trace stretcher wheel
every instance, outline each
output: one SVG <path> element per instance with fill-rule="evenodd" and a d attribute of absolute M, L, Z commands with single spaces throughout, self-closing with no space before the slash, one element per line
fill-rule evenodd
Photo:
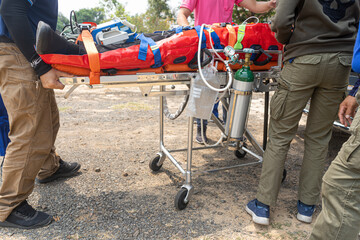
<path fill-rule="evenodd" d="M 241 159 L 245 157 L 247 153 L 247 152 L 241 149 L 237 150 L 235 150 L 234 153 L 237 158 Z"/>
<path fill-rule="evenodd" d="M 234 153 L 237 158 L 241 159 L 245 157 L 247 153 L 247 152 L 242 149 L 237 149 L 239 150 L 235 150 Z M 243 145 L 246 149 L 247 148 L 247 144 L 244 143 Z"/>
<path fill-rule="evenodd" d="M 186 188 L 181 188 L 181 189 L 177 194 L 175 198 L 174 204 L 175 202 L 175 206 L 178 210 L 182 210 L 185 209 L 188 203 L 187 201 L 185 204 L 185 199 L 187 195 L 188 191 Z"/>
<path fill-rule="evenodd" d="M 155 157 L 156 158 L 151 159 L 149 163 L 149 167 L 152 171 L 156 172 L 160 170 L 162 166 L 162 164 L 159 166 L 157 165 L 160 160 L 160 156 L 159 155 Z"/>
<path fill-rule="evenodd" d="M 281 180 L 282 184 L 285 180 L 287 175 L 287 171 L 285 168 L 283 171 L 282 182 Z"/>

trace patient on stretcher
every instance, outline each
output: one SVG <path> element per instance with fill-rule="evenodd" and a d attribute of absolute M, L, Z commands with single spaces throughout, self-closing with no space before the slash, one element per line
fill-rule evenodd
<path fill-rule="evenodd" d="M 60 70 L 76 75 L 90 75 L 95 72 L 96 76 L 114 74 L 122 74 L 118 72 L 142 71 L 159 73 L 168 72 L 174 72 L 195 71 L 198 69 L 197 58 L 200 27 L 177 29 L 146 34 L 141 34 L 131 43 L 100 45 L 94 44 L 93 40 L 90 36 L 91 43 L 86 42 L 86 38 L 76 44 L 70 42 L 58 35 L 45 22 L 39 22 L 36 37 L 36 50 L 45 62 Z M 207 57 L 203 57 L 201 65 L 209 63 L 213 56 L 206 49 L 223 49 L 226 45 L 234 46 L 238 38 L 244 48 L 261 46 L 265 50 L 282 50 L 282 45 L 277 42 L 270 28 L 269 24 L 257 23 L 259 24 L 246 24 L 245 36 L 238 37 L 238 30 L 239 26 L 226 25 L 222 26 L 217 25 L 209 26 L 203 32 L 203 40 L 200 51 L 203 53 L 208 53 Z M 269 65 L 262 68 L 267 69 L 277 64 L 277 58 L 275 55 Z M 219 64 L 218 69 L 223 70 L 223 65 Z M 87 48 L 91 44 L 92 52 Z M 263 61 L 263 57 L 258 61 Z M 82 34 L 86 33 L 86 29 Z"/>

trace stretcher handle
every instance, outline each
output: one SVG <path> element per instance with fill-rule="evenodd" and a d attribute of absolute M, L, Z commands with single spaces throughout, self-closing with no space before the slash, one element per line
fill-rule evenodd
<path fill-rule="evenodd" d="M 204 52 L 206 56 L 205 59 L 203 58 L 201 63 L 201 67 L 203 67 L 207 65 L 211 62 L 213 58 L 211 52 L 206 48 L 202 49 L 201 50 L 201 54 L 204 54 Z M 194 57 L 188 64 L 189 68 L 193 69 L 197 69 L 198 68 L 197 57 L 198 52 L 197 52 Z"/>
<path fill-rule="evenodd" d="M 259 66 L 263 66 L 267 64 L 272 60 L 272 56 L 263 50 L 260 45 L 255 45 L 251 46 L 252 49 L 257 50 L 260 52 L 256 53 L 255 57 L 253 58 L 252 59 L 254 65 Z M 257 61 L 262 54 L 264 54 L 268 57 L 265 60 L 261 61 Z"/>

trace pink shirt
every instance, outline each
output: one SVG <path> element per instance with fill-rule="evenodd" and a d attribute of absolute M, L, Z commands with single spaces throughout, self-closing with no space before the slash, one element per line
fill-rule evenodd
<path fill-rule="evenodd" d="M 224 22 L 232 22 L 232 15 L 234 4 L 239 4 L 244 0 L 182 0 L 181 8 L 188 8 L 191 12 L 194 11 L 195 21 L 195 25 L 200 25 L 204 23 L 207 24 L 219 23 Z"/>

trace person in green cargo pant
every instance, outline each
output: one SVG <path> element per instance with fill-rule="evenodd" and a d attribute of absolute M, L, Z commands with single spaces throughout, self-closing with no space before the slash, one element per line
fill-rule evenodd
<path fill-rule="evenodd" d="M 360 229 L 360 111 L 354 112 L 360 103 L 360 92 L 357 93 L 356 98 L 353 96 L 355 91 L 351 91 L 349 95 L 340 106 L 339 117 L 342 124 L 347 125 L 347 120 L 351 125 L 350 130 L 352 134 L 346 143 L 345 142 L 337 156 L 328 169 L 323 178 L 322 189 L 322 210 L 316 221 L 311 235 L 309 240 L 356 240 Z M 354 50 L 353 65 L 353 70 L 360 73 L 360 31 L 358 34 Z M 354 86 L 358 86 L 360 80 Z M 356 117 L 351 121 L 354 115 Z"/>
<path fill-rule="evenodd" d="M 291 142 L 296 134 L 300 118 L 307 102 L 311 99 L 304 137 L 304 155 L 302 160 L 297 199 L 297 220 L 307 223 L 311 223 L 315 207 L 319 200 L 323 173 L 325 169 L 325 161 L 328 150 L 328 144 L 332 134 L 332 126 L 337 114 L 339 106 L 345 95 L 348 83 L 354 46 L 358 29 L 360 10 L 360 2 L 356 0 L 341 1 L 337 0 L 277 0 L 276 13 L 271 25 L 278 41 L 285 45 L 284 56 L 284 66 L 278 79 L 278 88 L 271 100 L 270 107 L 269 140 L 264 154 L 262 170 L 256 198 L 250 201 L 246 206 L 246 211 L 252 216 L 252 220 L 258 224 L 269 225 L 270 219 L 270 206 L 274 206 L 278 197 L 286 158 Z"/>

